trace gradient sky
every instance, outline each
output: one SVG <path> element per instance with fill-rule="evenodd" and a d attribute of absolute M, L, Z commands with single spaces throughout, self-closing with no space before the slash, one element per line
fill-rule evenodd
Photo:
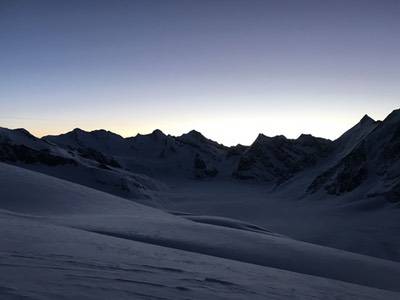
<path fill-rule="evenodd" d="M 400 105 L 400 0 L 325 1 L 279 0 L 275 1 L 261 0 L 226 1 L 184 0 L 103 1 L 97 0 L 34 1 L 0 0 L 0 126 L 12 128 L 25 127 L 35 135 L 56 134 L 78 127 L 88 130 L 104 128 L 126 136 L 151 132 L 155 127 L 175 136 L 195 128 L 208 137 L 228 145 L 251 143 L 260 131 L 267 135 L 283 134 L 294 139 L 302 132 L 334 139 L 355 123 L 366 113 L 380 120 Z"/>

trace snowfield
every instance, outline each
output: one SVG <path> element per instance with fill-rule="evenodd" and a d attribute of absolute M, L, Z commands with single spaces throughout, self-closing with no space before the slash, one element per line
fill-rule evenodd
<path fill-rule="evenodd" d="M 60 135 L 37 138 L 24 129 L 0 128 L 0 299 L 366 299 L 400 299 L 400 229 L 399 216 L 400 194 L 400 110 L 395 110 L 382 121 L 376 121 L 367 116 L 334 141 L 303 134 L 296 139 L 289 139 L 283 136 L 270 137 L 260 134 L 250 146 L 227 147 L 205 137 L 195 130 L 175 137 L 156 130 L 149 134 L 126 138 L 105 130 L 86 131 L 78 129 Z"/>
<path fill-rule="evenodd" d="M 399 299 L 400 264 L 395 262 L 302 242 L 247 223 L 224 218 L 174 215 L 96 190 L 42 174 L 5 164 L 0 164 L 0 220 L 1 250 L 0 294 L 2 299 L 59 299 L 262 299 Z"/>

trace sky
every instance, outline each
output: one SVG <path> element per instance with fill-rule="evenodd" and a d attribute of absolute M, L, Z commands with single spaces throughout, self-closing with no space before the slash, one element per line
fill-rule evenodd
<path fill-rule="evenodd" d="M 400 105 L 400 0 L 325 0 L 275 0 L 176 0 L 108 1 L 96 0 L 40 1 L 0 0 L 0 126 L 11 128 L 24 127 L 37 136 L 66 132 L 77 127 L 87 130 L 104 128 L 125 136 L 148 133 L 157 128 L 176 136 L 195 128 L 208 137 L 227 145 L 250 144 L 260 132 L 270 136 L 282 134 L 292 139 L 303 133 L 334 139 L 356 123 L 366 114 L 380 120 Z"/>

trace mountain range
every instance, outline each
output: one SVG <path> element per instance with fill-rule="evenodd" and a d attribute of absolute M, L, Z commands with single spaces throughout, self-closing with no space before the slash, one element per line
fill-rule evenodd
<path fill-rule="evenodd" d="M 125 197 L 136 197 L 151 198 L 152 192 L 164 188 L 163 179 L 168 178 L 186 178 L 214 180 L 222 178 L 243 181 L 254 181 L 279 189 L 296 184 L 298 196 L 315 198 L 315 196 L 333 195 L 354 198 L 379 198 L 394 202 L 400 201 L 400 110 L 395 110 L 382 121 L 375 121 L 366 115 L 355 125 L 334 141 L 309 135 L 303 134 L 296 139 L 289 139 L 283 136 L 270 137 L 260 134 L 250 146 L 239 145 L 228 147 L 211 140 L 194 130 L 177 137 L 164 134 L 161 130 L 156 130 L 149 134 L 126 138 L 106 130 L 85 131 L 77 128 L 65 134 L 36 138 L 24 129 L 0 129 L 0 161 L 11 163 L 93 187 Z M 53 172 L 51 166 L 60 166 L 69 171 Z"/>

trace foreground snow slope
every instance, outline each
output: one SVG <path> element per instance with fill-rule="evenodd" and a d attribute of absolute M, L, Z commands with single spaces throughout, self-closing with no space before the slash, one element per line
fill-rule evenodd
<path fill-rule="evenodd" d="M 398 299 L 398 293 L 265 267 L 137 242 L 39 222 L 28 217 L 0 211 L 0 231 L 2 239 L 0 245 L 0 299 L 7 299 L 293 299 L 370 299 Z"/>
<path fill-rule="evenodd" d="M 204 224 L 188 220 L 114 196 L 52 177 L 0 163 L 0 206 L 3 222 L 1 226 L 3 259 L 11 272 L 2 272 L 2 281 L 10 283 L 4 291 L 12 293 L 12 284 L 18 286 L 42 285 L 46 281 L 57 282 L 45 277 L 39 285 L 36 275 L 44 268 L 56 269 L 54 277 L 60 276 L 68 278 L 66 285 L 75 284 L 83 289 L 89 284 L 115 288 L 119 284 L 126 285 L 130 280 L 137 285 L 144 285 L 151 289 L 157 287 L 161 290 L 170 286 L 168 272 L 156 276 L 144 271 L 134 275 L 134 280 L 122 269 L 132 258 L 142 262 L 149 255 L 159 258 L 151 264 L 158 265 L 167 263 L 174 253 L 199 273 L 203 270 L 198 265 L 221 264 L 212 270 L 224 278 L 208 280 L 193 274 L 189 282 L 204 292 L 205 287 L 199 287 L 202 279 L 204 285 L 212 290 L 214 285 L 221 285 L 234 294 L 241 295 L 231 280 L 231 276 L 241 285 L 247 286 L 257 284 L 264 274 L 269 274 L 282 285 L 288 285 L 285 278 L 289 275 L 300 280 L 305 274 L 334 279 L 387 290 L 399 291 L 400 265 L 396 263 L 302 242 L 267 232 L 255 232 L 239 222 L 235 225 L 234 220 L 215 220 L 204 218 L 196 220 L 214 224 Z M 306 276 L 309 283 L 300 283 L 301 289 L 312 290 L 311 294 L 318 296 L 319 288 L 315 288 L 314 277 Z M 260 286 L 247 289 L 257 293 L 273 292 L 267 281 Z M 110 266 L 97 267 L 103 260 L 102 255 L 109 256 L 108 261 L 118 266 L 114 272 Z M 340 293 L 343 283 L 324 279 L 326 284 Z M 247 277 L 246 268 L 257 268 L 255 283 Z M 112 276 L 99 278 L 98 268 L 112 272 Z M 17 281 L 26 273 L 33 275 L 24 284 Z M 347 288 L 362 298 L 360 291 L 352 286 Z M 151 284 L 137 283 L 138 278 L 146 278 Z M 177 294 L 190 287 L 171 289 Z M 233 275 L 240 269 L 244 277 L 237 278 Z M 32 262 L 33 267 L 23 267 L 25 260 Z M 230 272 L 221 266 L 233 265 Z M 68 271 L 74 274 L 68 277 L 64 273 Z M 71 264 L 80 270 L 71 270 Z M 295 271 L 297 275 L 282 270 Z M 252 263 L 259 266 L 251 266 L 244 263 Z M 117 288 L 116 296 L 122 291 Z M 51 251 L 49 255 L 39 254 Z M 175 281 L 177 287 L 182 286 Z M 167 284 L 161 283 L 165 279 Z"/>

